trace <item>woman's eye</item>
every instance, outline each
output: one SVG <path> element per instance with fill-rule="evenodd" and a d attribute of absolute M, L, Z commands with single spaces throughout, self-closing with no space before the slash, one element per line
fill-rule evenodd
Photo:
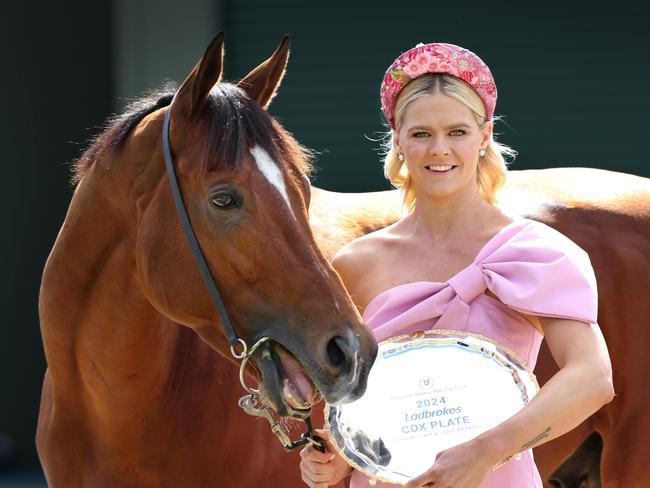
<path fill-rule="evenodd" d="M 218 193 L 220 194 L 213 195 L 211 199 L 211 203 L 216 207 L 220 209 L 226 209 L 231 208 L 237 205 L 235 198 L 229 193 Z"/>
<path fill-rule="evenodd" d="M 450 135 L 455 136 L 461 136 L 465 134 L 465 131 L 460 129 L 455 129 L 457 130 L 452 130 L 450 133 Z"/>
<path fill-rule="evenodd" d="M 411 135 L 416 138 L 428 137 L 429 135 L 429 133 L 422 131 L 414 133 Z"/>

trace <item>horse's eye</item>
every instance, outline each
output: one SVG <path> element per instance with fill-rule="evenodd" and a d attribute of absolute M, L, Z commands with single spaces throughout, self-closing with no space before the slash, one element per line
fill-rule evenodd
<path fill-rule="evenodd" d="M 238 205 L 234 197 L 229 193 L 223 192 L 213 195 L 211 199 L 211 203 L 216 207 L 220 209 L 229 209 Z"/>

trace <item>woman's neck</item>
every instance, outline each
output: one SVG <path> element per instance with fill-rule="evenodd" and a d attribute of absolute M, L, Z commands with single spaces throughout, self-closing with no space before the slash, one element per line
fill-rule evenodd
<path fill-rule="evenodd" d="M 475 235 L 483 230 L 490 231 L 493 227 L 506 225 L 509 219 L 502 212 L 499 208 L 489 203 L 481 197 L 478 192 L 467 195 L 458 195 L 437 199 L 426 196 L 417 196 L 415 208 L 409 218 L 414 234 L 427 235 L 431 239 L 437 241 L 455 240 L 468 235 Z"/>

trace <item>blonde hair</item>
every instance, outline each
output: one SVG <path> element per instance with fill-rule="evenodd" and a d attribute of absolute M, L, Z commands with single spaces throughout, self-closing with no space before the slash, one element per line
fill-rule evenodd
<path fill-rule="evenodd" d="M 409 103 L 424 96 L 440 92 L 461 102 L 472 111 L 479 127 L 483 127 L 486 122 L 485 108 L 478 94 L 467 84 L 458 78 L 445 74 L 427 74 L 417 78 L 406 85 L 401 91 L 397 99 L 394 114 L 396 127 L 395 131 L 388 131 L 385 146 L 386 151 L 384 166 L 384 173 L 393 186 L 401 190 L 405 209 L 409 212 L 413 210 L 416 198 L 411 178 L 403 161 L 398 158 L 398 153 L 393 144 L 394 132 L 399 130 L 405 110 Z M 497 197 L 506 180 L 507 168 L 504 156 L 515 157 L 516 151 L 495 141 L 491 134 L 484 156 L 480 158 L 477 173 L 477 182 L 479 193 L 486 201 L 494 205 L 498 203 Z"/>

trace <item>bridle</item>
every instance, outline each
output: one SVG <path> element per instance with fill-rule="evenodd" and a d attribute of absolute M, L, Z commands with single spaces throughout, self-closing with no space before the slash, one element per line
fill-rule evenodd
<path fill-rule="evenodd" d="M 235 360 L 241 361 L 239 375 L 242 386 L 249 394 L 240 398 L 239 405 L 248 415 L 266 418 L 270 423 L 272 432 L 277 436 L 285 450 L 291 450 L 309 443 L 322 452 L 325 452 L 325 445 L 323 440 L 313 432 L 311 421 L 309 417 L 305 418 L 306 430 L 297 441 L 292 441 L 288 434 L 270 408 L 265 403 L 259 391 L 248 386 L 245 381 L 245 367 L 257 349 L 271 339 L 264 336 L 249 349 L 247 343 L 238 335 L 233 326 L 213 277 L 211 273 L 192 227 L 183 200 L 174 165 L 169 136 L 170 128 L 170 106 L 164 116 L 162 135 L 163 154 L 168 178 L 177 212 L 187 241 L 205 286 L 218 313 L 228 338 L 230 346 L 230 353 Z"/>

